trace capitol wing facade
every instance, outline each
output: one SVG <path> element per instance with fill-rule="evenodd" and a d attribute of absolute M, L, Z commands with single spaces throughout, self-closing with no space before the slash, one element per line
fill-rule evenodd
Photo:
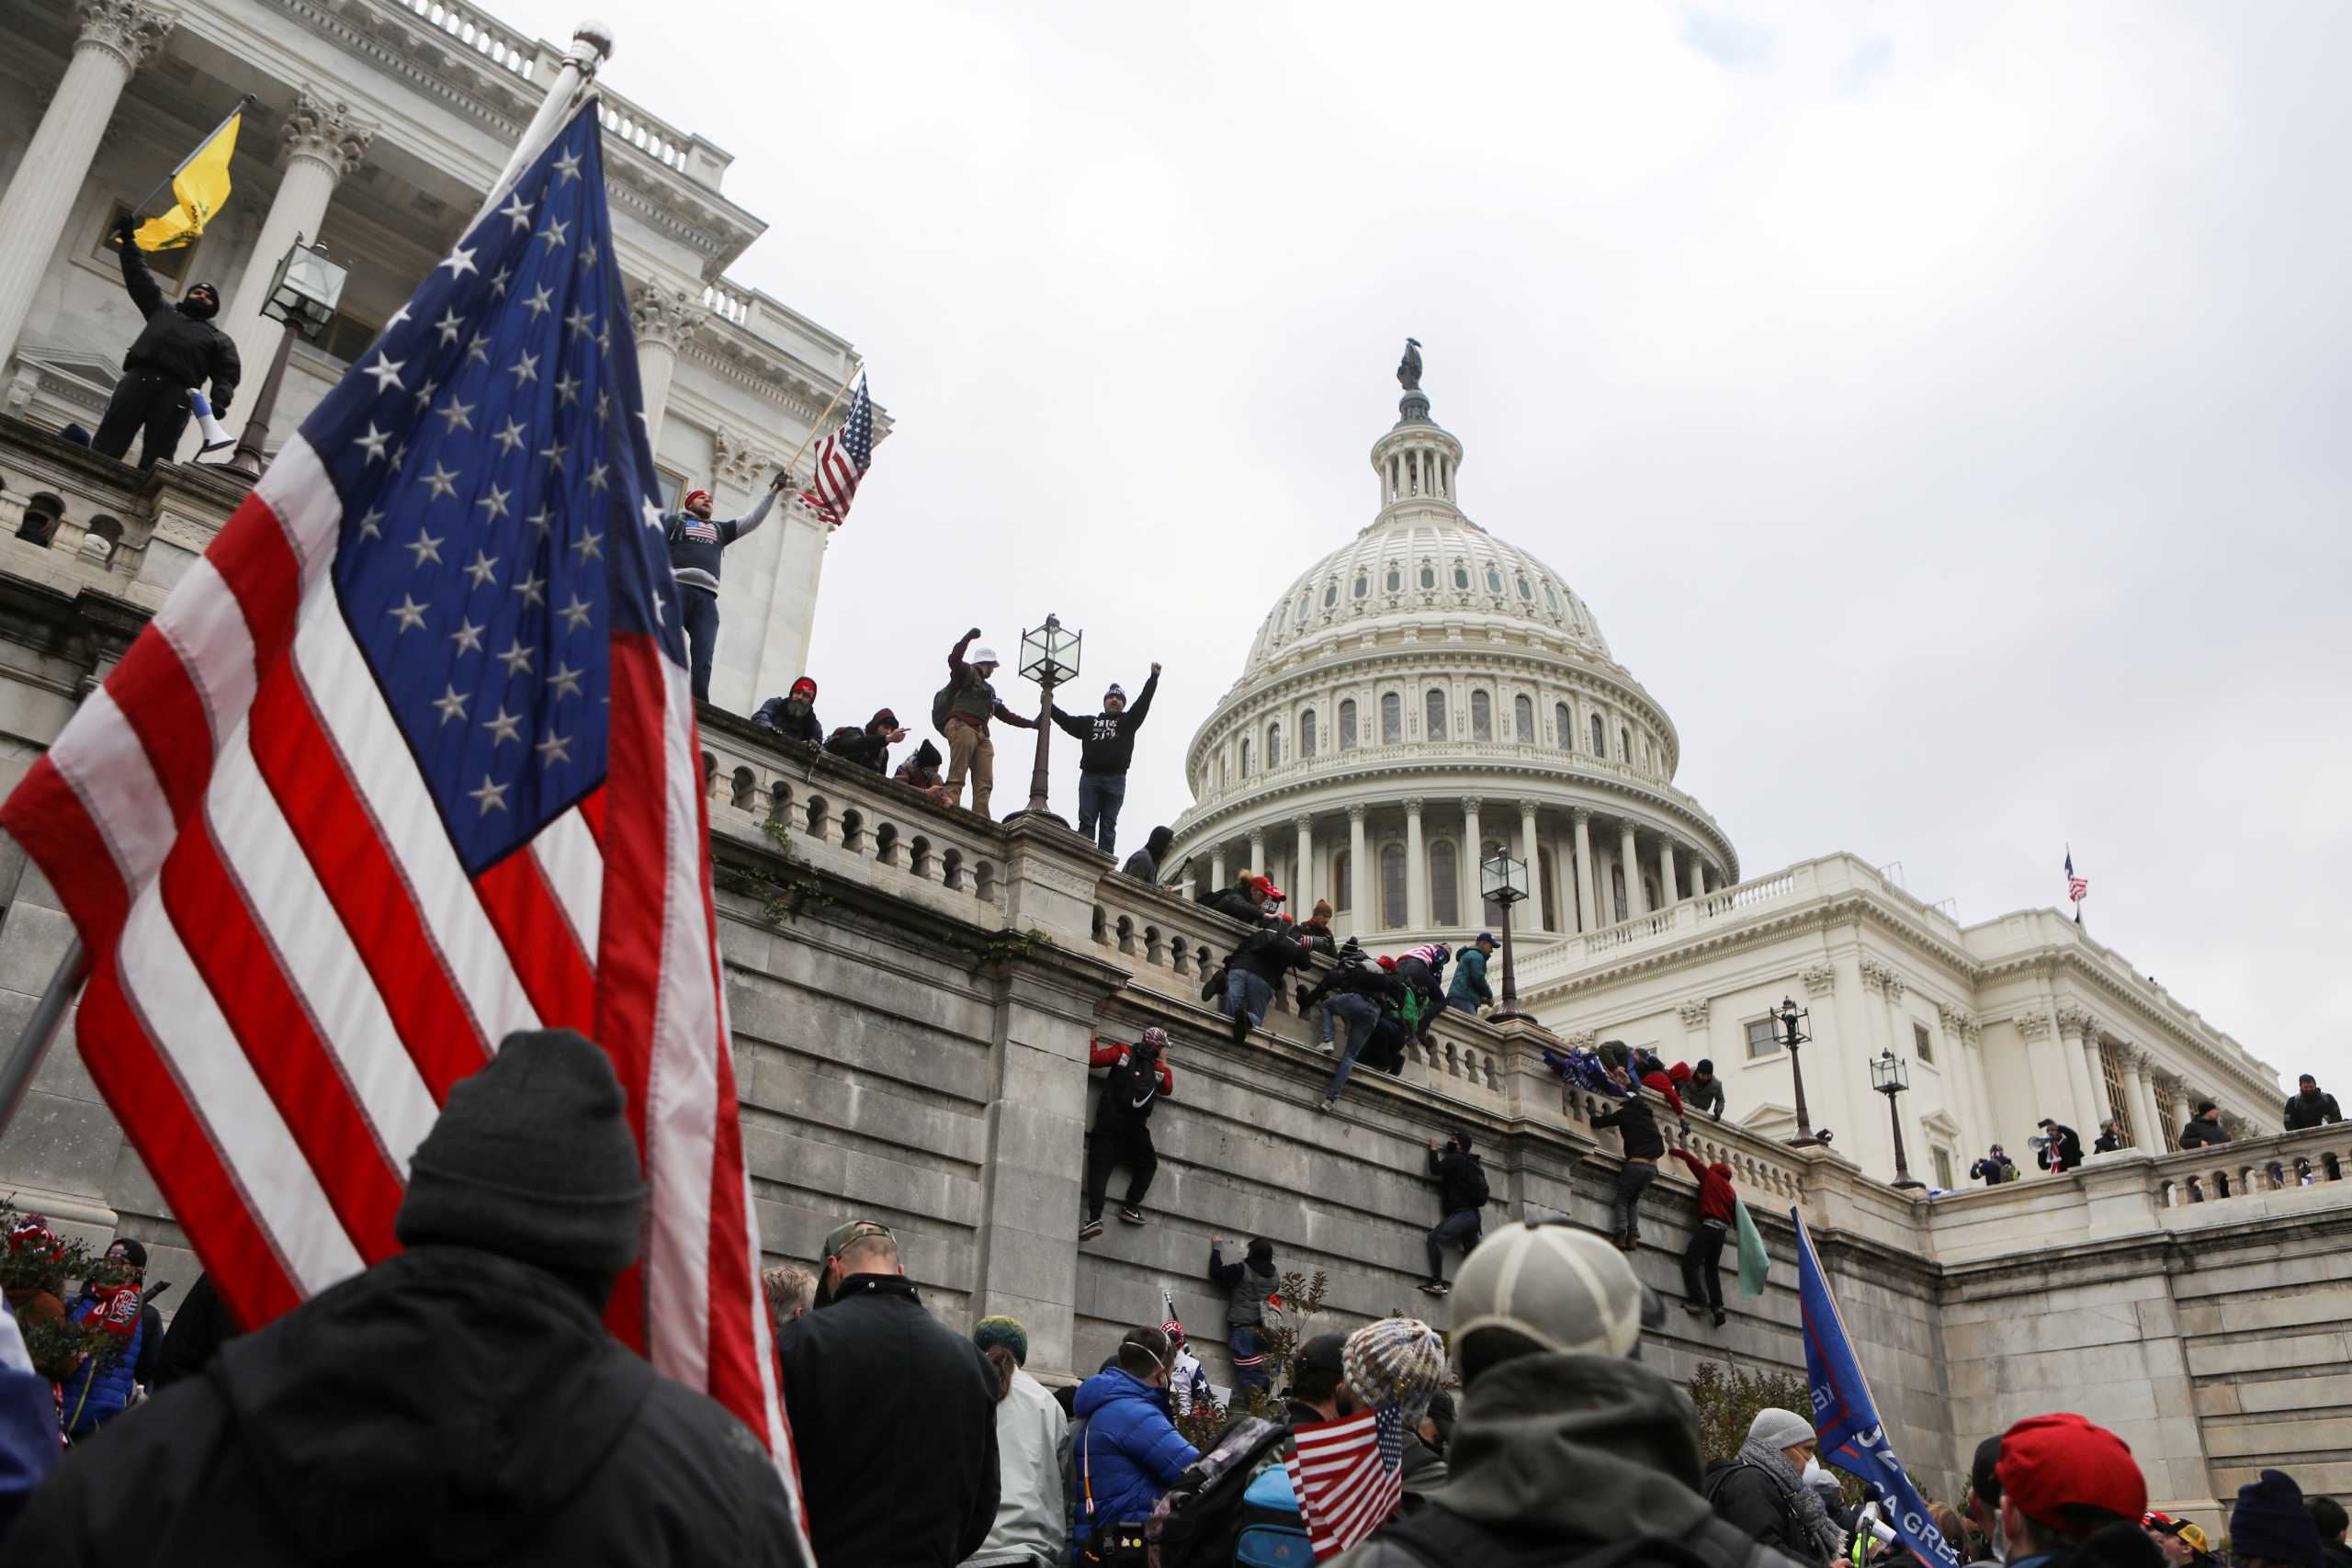
<path fill-rule="evenodd" d="M 1890 874 L 1842 852 L 1744 881 L 1732 839 L 1698 801 L 1673 784 L 1681 742 L 1666 709 L 1611 654 L 1591 611 L 1556 570 L 1472 522 L 1457 501 L 1463 443 L 1430 420 L 1429 399 L 1412 389 L 1371 453 L 1380 501 L 1373 522 L 1293 581 L 1261 624 L 1240 675 L 1194 736 L 1185 761 L 1196 805 L 1179 818 L 1170 865 L 1195 886 L 1220 886 L 1247 867 L 1271 874 L 1300 913 L 1329 898 L 1338 930 L 1389 953 L 1434 939 L 1460 944 L 1503 919 L 1480 896 L 1478 863 L 1499 849 L 1527 862 L 1530 897 L 1511 913 L 1521 1006 L 1573 1043 L 1617 1038 L 1675 1060 L 1712 1059 L 1726 1085 L 1731 1117 L 1771 1135 L 1793 1135 L 1802 1118 L 1873 1176 L 1894 1177 L 1898 1122 L 1907 1174 L 1938 1188 L 1965 1186 L 1971 1163 L 1996 1141 L 2032 1172 L 2031 1140 L 2043 1115 L 2076 1128 L 2087 1147 L 2109 1119 L 2131 1146 L 2170 1149 L 2197 1100 L 2211 1097 L 2243 1132 L 2271 1128 L 2281 1094 L 2275 1071 L 2054 909 L 2023 910 L 1968 928 L 1914 897 Z M 1806 1011 L 1812 1040 L 1791 1059 L 1765 1020 L 1785 998 Z M 1892 1050 L 1908 1078 L 1892 1111 L 1871 1087 L 1870 1064 Z"/>

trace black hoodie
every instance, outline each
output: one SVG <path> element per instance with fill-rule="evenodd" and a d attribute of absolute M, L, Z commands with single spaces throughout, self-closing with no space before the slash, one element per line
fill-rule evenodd
<path fill-rule="evenodd" d="M 1166 854 L 1175 840 L 1172 829 L 1164 826 L 1154 829 L 1144 847 L 1131 855 L 1122 868 L 1122 874 L 1155 884 L 1161 880 Z"/>
<path fill-rule="evenodd" d="M 709 1399 L 662 1376 L 612 1337 L 585 1297 L 548 1271 L 487 1252 L 437 1246 L 413 1248 L 323 1292 L 265 1329 L 225 1344 L 208 1367 L 109 1424 L 103 1442 L 74 1450 L 28 1505 L 6 1545 L 6 1560 L 60 1568 L 232 1560 L 243 1565 L 417 1562 L 524 1564 L 795 1563 L 788 1505 L 774 1466 L 737 1420 Z"/>
<path fill-rule="evenodd" d="M 1150 675 L 1134 704 L 1114 714 L 1107 712 L 1083 716 L 1070 715 L 1056 706 L 1050 711 L 1057 726 L 1081 741 L 1080 770 L 1086 773 L 1125 775 L 1131 764 L 1135 733 L 1143 724 L 1156 691 L 1158 674 Z"/>
<path fill-rule="evenodd" d="M 120 258 L 125 288 L 146 323 L 124 358 L 126 370 L 149 372 L 186 387 L 198 388 L 211 381 L 210 401 L 216 414 L 226 414 L 241 378 L 241 362 L 234 342 L 212 321 L 212 315 L 185 299 L 176 308 L 165 301 L 136 243 L 121 246 Z"/>

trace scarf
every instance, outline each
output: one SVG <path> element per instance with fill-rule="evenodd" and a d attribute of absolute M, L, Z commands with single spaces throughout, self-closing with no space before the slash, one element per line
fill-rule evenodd
<path fill-rule="evenodd" d="M 1762 1471 L 1771 1479 L 1792 1508 L 1801 1527 L 1813 1537 L 1815 1559 L 1834 1562 L 1839 1555 L 1844 1543 L 1844 1533 L 1829 1517 L 1821 1497 L 1804 1483 L 1799 1470 L 1781 1450 L 1748 1441 L 1739 1449 L 1738 1458 Z"/>

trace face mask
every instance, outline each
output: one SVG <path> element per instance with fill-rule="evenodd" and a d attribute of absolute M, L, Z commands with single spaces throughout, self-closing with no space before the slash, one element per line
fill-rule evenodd
<path fill-rule="evenodd" d="M 1802 1474 L 1803 1483 L 1809 1486 L 1833 1483 L 1832 1479 L 1819 1463 L 1817 1458 L 1808 1460 Z"/>

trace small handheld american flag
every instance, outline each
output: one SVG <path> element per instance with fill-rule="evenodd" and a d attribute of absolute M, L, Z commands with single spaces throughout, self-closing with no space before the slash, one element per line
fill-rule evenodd
<path fill-rule="evenodd" d="M 1287 1463 L 1316 1561 L 1322 1562 L 1358 1544 L 1388 1520 L 1400 1503 L 1404 1427 L 1403 1409 L 1393 1404 L 1344 1419 L 1299 1427 L 1294 1432 L 1295 1450 Z"/>

